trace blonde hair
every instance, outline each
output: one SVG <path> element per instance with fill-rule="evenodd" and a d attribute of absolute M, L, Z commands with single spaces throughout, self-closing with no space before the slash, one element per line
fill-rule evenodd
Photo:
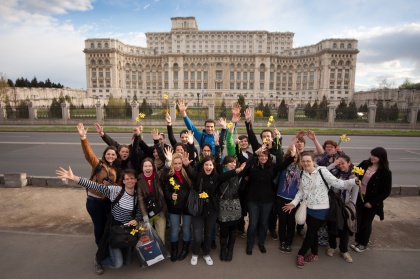
<path fill-rule="evenodd" d="M 175 159 L 180 159 L 182 163 L 182 155 L 177 153 L 174 153 L 172 156 L 172 162 L 171 167 L 169 172 L 169 176 L 173 176 L 175 175 L 175 171 L 173 167 L 173 163 Z M 182 176 L 184 177 L 187 183 L 191 188 L 192 184 L 192 183 L 185 170 L 183 166 L 182 165 L 181 172 Z"/>

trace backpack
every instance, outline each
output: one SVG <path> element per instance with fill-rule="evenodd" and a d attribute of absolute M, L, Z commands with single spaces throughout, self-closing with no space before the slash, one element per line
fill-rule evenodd
<path fill-rule="evenodd" d="M 339 230 L 343 230 L 346 219 L 347 221 L 345 210 L 345 205 L 341 198 L 333 191 L 332 187 L 329 187 L 327 183 L 322 174 L 321 168 L 319 169 L 319 173 L 322 179 L 328 190 L 329 206 L 329 210 L 327 216 L 327 222 L 329 222 L 329 230 L 332 234 L 337 235 Z"/>
<path fill-rule="evenodd" d="M 355 205 L 351 202 L 349 202 L 345 204 L 345 211 L 347 226 L 352 234 L 357 232 L 357 220 L 356 209 Z"/>
<path fill-rule="evenodd" d="M 102 168 L 102 164 L 103 164 L 102 160 L 99 160 L 99 161 L 98 165 L 97 165 L 92 173 L 92 174 L 89 180 L 91 180 L 91 182 L 93 178 L 99 173 Z"/>

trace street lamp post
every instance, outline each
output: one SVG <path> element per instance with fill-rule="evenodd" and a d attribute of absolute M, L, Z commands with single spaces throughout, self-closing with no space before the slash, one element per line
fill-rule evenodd
<path fill-rule="evenodd" d="M 200 105 L 199 98 L 200 94 L 198 91 L 197 95 L 197 99 L 198 109 L 198 117 L 201 123 L 201 116 L 200 109 Z"/>

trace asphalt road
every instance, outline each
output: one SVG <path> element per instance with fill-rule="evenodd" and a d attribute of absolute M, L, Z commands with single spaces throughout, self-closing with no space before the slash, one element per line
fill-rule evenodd
<path fill-rule="evenodd" d="M 79 137 L 75 128 L 75 133 L 31 132 L 0 132 L 0 173 L 26 172 L 29 176 L 55 176 L 55 170 L 60 166 L 66 167 L 70 165 L 75 173 L 82 176 L 88 177 L 91 169 L 84 157 L 81 149 Z M 391 169 L 393 173 L 393 184 L 404 185 L 420 185 L 420 137 L 394 137 L 372 136 L 356 136 L 348 135 L 352 140 L 341 144 L 342 148 L 352 159 L 356 164 L 369 157 L 369 152 L 373 147 L 381 146 L 387 149 Z M 91 126 L 88 133 L 88 138 L 95 153 L 100 158 L 106 145 Z M 130 143 L 132 133 L 109 133 L 111 137 L 122 144 Z M 338 140 L 340 134 L 336 136 L 317 136 L 321 144 L 328 139 Z M 287 146 L 294 136 L 286 134 L 283 138 L 283 147 Z M 307 149 L 315 149 L 312 141 L 307 138 Z M 152 144 L 152 139 L 150 134 L 145 134 L 146 143 Z"/>

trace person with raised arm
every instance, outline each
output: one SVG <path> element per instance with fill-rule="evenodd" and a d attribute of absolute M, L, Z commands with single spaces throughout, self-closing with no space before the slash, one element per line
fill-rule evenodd
<path fill-rule="evenodd" d="M 210 145 L 213 155 L 216 152 L 215 147 L 214 133 L 216 124 L 215 120 L 211 119 L 206 119 L 204 125 L 204 129 L 200 132 L 194 125 L 188 116 L 186 110 L 187 112 L 188 107 L 183 99 L 178 101 L 178 107 L 186 125 L 187 129 L 193 131 L 195 138 L 199 144 L 201 151 L 206 143 Z M 223 128 L 226 129 L 226 127 Z"/>
<path fill-rule="evenodd" d="M 193 183 L 184 168 L 181 155 L 177 153 L 172 154 L 173 150 L 169 147 L 164 150 L 165 159 L 165 166 L 161 177 L 163 182 L 164 192 L 169 214 L 170 227 L 171 259 L 172 262 L 184 260 L 188 253 L 191 240 L 191 216 L 188 212 L 185 205 L 188 197 L 188 195 Z M 178 255 L 178 250 L 180 226 L 182 223 L 182 233 L 183 245 L 180 253 Z"/>
<path fill-rule="evenodd" d="M 84 127 L 83 123 L 78 123 L 77 128 L 82 148 L 85 158 L 92 168 L 90 180 L 106 185 L 117 184 L 117 186 L 120 182 L 118 178 L 119 166 L 119 162 L 117 150 L 115 146 L 109 146 L 104 150 L 101 160 L 94 153 L 87 138 L 88 128 Z M 98 246 L 103 235 L 108 215 L 111 209 L 111 205 L 109 199 L 101 193 L 92 189 L 88 189 L 87 192 L 86 208 L 92 220 L 94 227 L 95 242 Z"/>
<path fill-rule="evenodd" d="M 136 189 L 136 184 L 137 180 L 135 171 L 131 169 L 124 170 L 123 183 L 124 186 L 100 184 L 78 176 L 74 175 L 70 166 L 67 170 L 61 167 L 55 172 L 59 178 L 69 179 L 74 181 L 87 189 L 100 193 L 112 202 L 119 197 L 118 203 L 113 204 L 110 217 L 108 220 L 108 228 L 112 225 L 124 225 L 137 226 L 141 220 L 141 216 L 138 204 Z M 109 242 L 109 231 L 102 236 L 94 262 L 94 274 L 101 275 L 104 271 L 103 267 L 109 267 L 116 270 L 124 265 L 129 265 L 131 261 L 132 251 L 133 251 L 132 247 L 114 248 L 110 247 Z"/>

